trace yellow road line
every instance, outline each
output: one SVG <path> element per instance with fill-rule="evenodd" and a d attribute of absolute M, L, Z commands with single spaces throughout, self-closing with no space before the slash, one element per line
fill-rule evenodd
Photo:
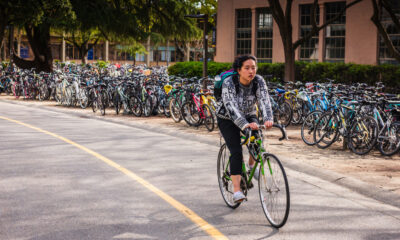
<path fill-rule="evenodd" d="M 229 239 L 214 227 L 203 219 L 190 209 L 170 196 L 159 189 L 150 183 L 129 170 L 125 168 L 113 161 L 104 156 L 89 149 L 64 137 L 60 136 L 56 134 L 28 124 L 12 119 L 6 117 L 0 116 L 0 120 L 1 119 L 16 123 L 35 130 L 54 137 L 72 145 L 80 149 L 101 160 L 107 164 L 115 168 L 141 184 L 148 189 L 156 194 L 171 205 L 197 225 L 215 239 Z"/>

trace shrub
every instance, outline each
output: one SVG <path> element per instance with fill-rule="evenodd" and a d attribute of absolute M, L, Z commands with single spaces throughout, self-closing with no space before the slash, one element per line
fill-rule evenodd
<path fill-rule="evenodd" d="M 307 62 L 297 61 L 295 67 L 295 80 L 305 82 L 314 82 L 316 81 L 325 82 L 327 78 L 333 79 L 338 83 L 351 84 L 360 82 L 361 83 L 366 83 L 370 85 L 374 85 L 379 81 L 383 82 L 386 87 L 385 91 L 392 92 L 400 92 L 400 66 L 387 64 L 383 65 L 365 65 L 350 63 Z M 180 62 L 168 68 L 169 75 L 176 75 L 189 77 L 202 76 L 202 72 L 203 62 Z M 258 63 L 258 74 L 265 77 L 271 75 L 274 77 L 267 79 L 271 81 L 282 81 L 284 78 L 284 63 Z M 208 76 L 214 76 L 230 69 L 232 64 L 230 63 L 226 63 L 208 62 Z"/>

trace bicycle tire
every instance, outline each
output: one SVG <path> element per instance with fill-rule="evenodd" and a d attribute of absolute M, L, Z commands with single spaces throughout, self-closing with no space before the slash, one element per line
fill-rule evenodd
<path fill-rule="evenodd" d="M 18 99 L 20 96 L 20 88 L 18 84 L 16 83 L 15 82 L 12 86 L 12 92 L 15 98 Z"/>
<path fill-rule="evenodd" d="M 259 177 L 258 181 L 260 201 L 265 215 L 267 219 L 272 226 L 276 228 L 280 228 L 285 225 L 289 215 L 290 207 L 290 195 L 289 186 L 286 174 L 282 164 L 278 158 L 275 155 L 267 153 L 263 153 L 263 166 L 260 166 L 259 173 Z"/>
<path fill-rule="evenodd" d="M 91 94 L 92 112 L 93 110 L 94 114 L 98 109 L 98 103 L 97 99 L 94 95 L 94 93 Z"/>
<path fill-rule="evenodd" d="M 391 156 L 399 152 L 400 150 L 400 125 L 398 122 L 397 124 L 393 123 L 388 127 L 390 128 L 386 128 L 384 132 L 384 136 L 379 136 L 378 149 L 381 153 L 382 155 L 387 156 Z"/>
<path fill-rule="evenodd" d="M 295 102 L 292 107 L 293 112 L 292 119 L 291 123 L 296 124 L 301 124 L 302 122 L 302 108 L 300 103 L 296 102 Z"/>
<path fill-rule="evenodd" d="M 302 124 L 301 131 L 301 137 L 305 144 L 312 146 L 316 144 L 316 142 L 314 139 L 314 132 L 316 124 L 316 123 L 321 115 L 322 115 L 322 112 L 320 111 L 313 111 L 315 112 L 311 112 L 304 120 Z"/>
<path fill-rule="evenodd" d="M 187 101 L 189 102 L 184 103 L 181 108 L 181 115 L 183 119 L 189 126 L 193 126 L 196 127 L 200 125 L 202 120 L 200 116 L 200 112 L 197 109 L 196 105 L 191 101 Z"/>
<path fill-rule="evenodd" d="M 281 102 L 283 103 L 279 103 L 279 107 L 278 108 L 276 112 L 275 110 L 275 117 L 277 122 L 286 127 L 290 125 L 293 113 L 291 106 L 286 102 Z"/>
<path fill-rule="evenodd" d="M 339 120 L 336 115 L 332 112 L 324 112 L 316 123 L 315 129 L 313 134 L 314 140 L 317 146 L 322 149 L 328 148 L 330 146 L 338 139 L 339 129 L 339 124 L 340 124 Z"/>
<path fill-rule="evenodd" d="M 129 100 L 129 108 L 131 112 L 132 112 L 134 116 L 139 117 L 142 115 L 142 104 L 139 98 L 135 97 L 136 96 L 131 96 Z"/>
<path fill-rule="evenodd" d="M 121 109 L 121 104 L 120 97 L 118 92 L 115 92 L 114 95 L 113 99 L 113 103 L 116 114 L 117 115 L 118 115 Z"/>
<path fill-rule="evenodd" d="M 142 111 L 144 116 L 147 117 L 149 117 L 152 113 L 153 107 L 152 102 L 152 98 L 149 96 L 147 96 L 144 101 L 143 106 L 142 104 L 143 111 Z"/>
<path fill-rule="evenodd" d="M 349 149 L 354 153 L 358 155 L 364 155 L 368 153 L 372 150 L 375 145 L 377 140 L 378 130 L 379 129 L 377 121 L 373 117 L 369 116 L 362 116 L 359 120 L 354 122 L 351 127 L 349 133 L 347 137 L 348 145 Z M 364 129 L 363 126 L 366 126 L 367 129 Z"/>
<path fill-rule="evenodd" d="M 80 89 L 79 96 L 80 94 L 79 99 L 79 104 L 82 109 L 86 109 L 89 103 L 88 93 L 86 89 Z"/>
<path fill-rule="evenodd" d="M 217 175 L 219 188 L 224 201 L 225 201 L 226 205 L 231 208 L 234 209 L 240 206 L 241 202 L 237 203 L 234 203 L 233 198 L 233 185 L 232 181 L 228 179 L 230 177 L 229 166 L 228 167 L 229 159 L 229 151 L 226 146 L 226 144 L 223 144 L 220 148 L 217 161 Z"/>
<path fill-rule="evenodd" d="M 104 116 L 106 112 L 105 113 L 106 109 L 106 101 L 107 101 L 106 97 L 107 97 L 105 92 L 103 91 L 101 91 L 98 96 L 99 106 L 101 115 L 103 115 Z"/>
<path fill-rule="evenodd" d="M 209 105 L 203 103 L 202 108 L 204 115 L 203 123 L 209 132 L 212 132 L 214 130 L 215 126 L 214 116 L 212 111 Z"/>
<path fill-rule="evenodd" d="M 173 120 L 177 123 L 178 123 L 182 120 L 182 116 L 180 111 L 181 109 L 176 99 L 174 98 L 173 97 L 170 101 L 169 106 L 171 116 Z"/>

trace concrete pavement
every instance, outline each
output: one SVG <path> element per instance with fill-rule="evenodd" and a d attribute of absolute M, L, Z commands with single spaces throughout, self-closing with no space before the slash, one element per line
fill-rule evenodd
<path fill-rule="evenodd" d="M 90 119 L 81 118 L 72 115 L 0 102 L 0 115 L 21 121 L 65 137 L 107 157 L 142 177 L 188 207 L 231 239 L 400 239 L 400 209 L 363 196 L 345 188 L 306 174 L 287 169 L 292 199 L 292 205 L 288 223 L 280 230 L 272 229 L 263 215 L 256 190 L 250 190 L 249 200 L 234 211 L 226 207 L 219 192 L 216 176 L 216 158 L 219 147 L 189 139 L 184 139 L 163 133 Z M 11 122 L 0 120 L 0 160 L 2 167 L 0 171 L 0 239 L 210 239 L 209 235 L 160 198 L 114 169 L 84 152 L 55 138 Z"/>

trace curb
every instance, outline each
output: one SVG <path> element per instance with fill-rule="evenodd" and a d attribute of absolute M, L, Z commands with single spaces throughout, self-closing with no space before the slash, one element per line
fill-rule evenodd
<path fill-rule="evenodd" d="M 296 163 L 290 160 L 286 157 L 280 157 L 283 161 L 286 168 L 299 172 L 322 179 L 331 183 L 347 188 L 367 197 L 372 198 L 378 201 L 395 207 L 400 208 L 400 195 L 396 194 L 392 192 L 375 186 L 352 177 L 341 174 L 328 170 L 319 168 L 309 165 Z M 185 139 L 202 143 L 219 148 L 220 141 L 216 139 L 212 139 L 192 133 L 187 133 L 170 129 L 162 128 L 153 125 L 153 126 L 147 124 L 126 122 L 118 120 L 105 118 L 98 116 L 88 116 L 87 114 L 71 112 L 66 111 L 52 107 L 46 106 L 37 106 L 37 105 L 9 100 L 0 99 L 0 102 L 24 106 L 32 107 L 53 112 L 61 113 L 75 116 L 90 119 L 94 119 L 102 121 L 121 125 L 154 132 L 165 134 L 170 136 L 183 138 Z"/>

